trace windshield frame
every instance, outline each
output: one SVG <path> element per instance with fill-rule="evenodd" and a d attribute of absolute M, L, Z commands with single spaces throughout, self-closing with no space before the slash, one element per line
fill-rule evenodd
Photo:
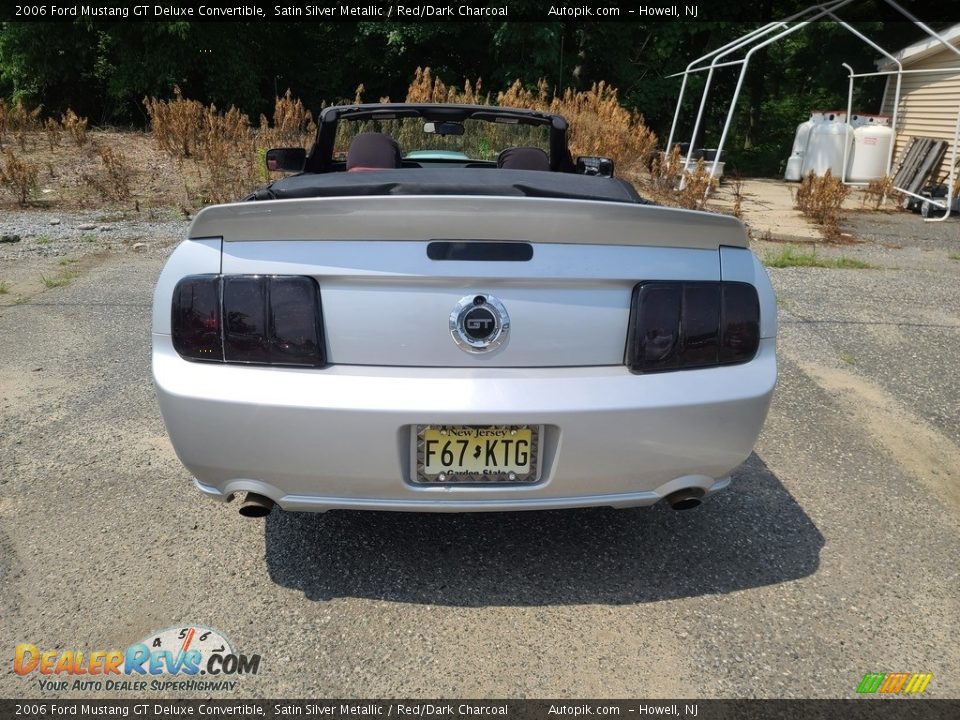
<path fill-rule="evenodd" d="M 550 127 L 541 123 L 498 122 L 470 117 L 458 123 L 463 129 L 463 133 L 444 135 L 426 132 L 423 127 L 427 121 L 418 116 L 395 118 L 342 118 L 338 121 L 333 156 L 335 162 L 345 161 L 348 149 L 353 138 L 362 133 L 383 133 L 393 138 L 399 145 L 405 160 L 435 162 L 495 163 L 500 153 L 510 147 L 536 147 L 550 154 Z"/>
<path fill-rule="evenodd" d="M 532 110 L 479 105 L 395 103 L 332 106 L 324 109 L 320 116 L 315 143 L 307 157 L 303 172 L 320 173 L 341 170 L 340 164 L 333 158 L 338 124 L 341 120 L 392 120 L 404 118 L 419 118 L 425 121 L 446 121 L 485 120 L 491 122 L 545 126 L 550 129 L 549 151 L 551 171 L 575 172 L 566 139 L 568 126 L 566 120 L 558 115 Z"/>

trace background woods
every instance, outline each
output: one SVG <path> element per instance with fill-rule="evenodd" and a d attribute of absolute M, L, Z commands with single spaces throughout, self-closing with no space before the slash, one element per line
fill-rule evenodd
<path fill-rule="evenodd" d="M 287 88 L 314 114 L 325 103 L 354 99 L 357 84 L 363 83 L 367 102 L 386 97 L 404 99 L 416 67 L 431 67 L 434 77 L 463 88 L 464 78 L 480 78 L 485 92 L 508 92 L 516 79 L 529 91 L 562 97 L 565 90 L 588 91 L 599 81 L 618 90 L 617 100 L 630 112 L 642 114 L 648 127 L 665 140 L 681 80 L 665 76 L 682 70 L 689 61 L 775 16 L 772 0 L 766 0 L 744 11 L 742 21 L 709 22 L 595 23 L 474 22 L 466 23 L 252 23 L 126 22 L 0 23 L 0 94 L 12 108 L 19 100 L 26 109 L 42 108 L 43 117 L 60 117 L 69 107 L 93 126 L 146 126 L 150 123 L 143 97 L 173 98 L 175 85 L 184 96 L 225 109 L 234 106 L 252 119 L 270 113 Z M 743 174 L 776 174 L 787 154 L 795 127 L 813 107 L 846 106 L 846 75 L 840 64 L 847 61 L 859 71 L 873 70 L 876 52 L 831 23 L 817 23 L 764 51 L 751 67 L 727 159 Z M 716 74 L 702 145 L 714 145 L 737 73 L 730 67 Z M 887 47 L 900 48 L 919 36 L 912 24 L 863 20 L 857 25 Z M 876 112 L 882 96 L 883 80 L 858 82 L 855 108 Z M 692 79 L 678 139 L 688 140 L 703 78 Z M 807 1 L 777 2 L 777 17 L 807 5 Z M 873 0 L 856 5 L 861 18 L 878 18 Z M 855 21 L 856 12 L 844 16 Z"/>

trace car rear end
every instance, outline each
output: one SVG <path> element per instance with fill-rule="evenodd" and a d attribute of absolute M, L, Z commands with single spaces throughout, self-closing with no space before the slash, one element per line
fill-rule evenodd
<path fill-rule="evenodd" d="M 203 493 L 223 501 L 246 491 L 255 501 L 251 514 L 275 503 L 288 510 L 366 509 L 424 511 L 487 511 L 653 504 L 662 498 L 686 508 L 729 483 L 729 473 L 749 455 L 764 422 L 776 378 L 776 308 L 772 289 L 737 220 L 723 216 L 629 203 L 540 198 L 452 196 L 379 196 L 269 201 L 208 208 L 200 213 L 161 273 L 154 298 L 153 367 L 160 407 L 174 447 Z"/>

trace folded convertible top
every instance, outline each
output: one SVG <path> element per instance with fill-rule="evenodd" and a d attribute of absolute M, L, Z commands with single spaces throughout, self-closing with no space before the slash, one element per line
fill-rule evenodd
<path fill-rule="evenodd" d="M 647 204 L 630 184 L 620 179 L 564 173 L 486 168 L 403 168 L 360 172 L 338 172 L 296 175 L 278 180 L 250 195 L 246 200 L 263 200 L 388 195 L 471 195 L 579 199 Z"/>

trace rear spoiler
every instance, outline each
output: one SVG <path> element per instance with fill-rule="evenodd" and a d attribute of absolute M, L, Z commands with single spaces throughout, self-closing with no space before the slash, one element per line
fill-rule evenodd
<path fill-rule="evenodd" d="M 748 247 L 748 237 L 743 224 L 733 216 L 631 203 L 543 198 L 405 195 L 276 200 L 209 206 L 196 215 L 187 233 L 190 239 L 221 237 L 225 242 L 328 240 L 513 240 L 541 243 L 647 246 L 717 250 L 721 246 Z"/>

